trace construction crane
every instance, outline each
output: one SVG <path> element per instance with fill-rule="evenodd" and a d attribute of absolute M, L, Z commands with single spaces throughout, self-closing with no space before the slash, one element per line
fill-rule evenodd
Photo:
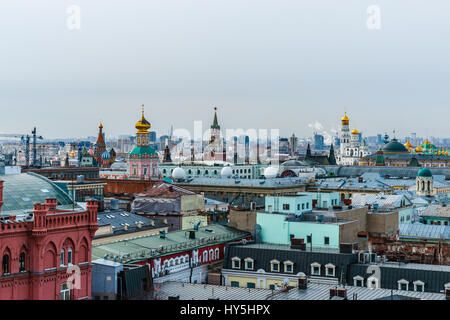
<path fill-rule="evenodd" d="M 25 146 L 25 166 L 28 168 L 30 164 L 30 140 L 32 137 L 33 141 L 33 159 L 32 166 L 37 166 L 37 154 L 36 141 L 37 139 L 41 140 L 45 139 L 41 136 L 37 136 L 36 128 L 35 126 L 31 132 L 31 136 L 27 134 L 1 134 L 0 132 L 0 137 L 16 138 L 20 138 L 23 144 L 24 142 Z"/>

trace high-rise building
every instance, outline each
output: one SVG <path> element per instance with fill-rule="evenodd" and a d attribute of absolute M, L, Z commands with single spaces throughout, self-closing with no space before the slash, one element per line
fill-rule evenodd
<path fill-rule="evenodd" d="M 323 135 L 320 135 L 316 133 L 314 133 L 314 149 L 317 150 L 324 150 L 324 139 Z"/>

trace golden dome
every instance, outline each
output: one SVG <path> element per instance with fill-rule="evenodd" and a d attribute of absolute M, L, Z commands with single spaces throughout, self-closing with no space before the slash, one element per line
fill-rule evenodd
<path fill-rule="evenodd" d="M 99 128 L 102 129 L 103 127 L 102 123 L 100 122 Z"/>
<path fill-rule="evenodd" d="M 430 145 L 431 144 L 428 140 L 427 138 L 426 141 L 423 143 L 426 145 Z"/>
<path fill-rule="evenodd" d="M 359 134 L 359 130 L 358 132 L 356 129 L 355 127 L 351 133 L 352 134 Z"/>
<path fill-rule="evenodd" d="M 343 125 L 348 125 L 349 123 L 349 119 L 346 114 L 346 111 L 344 117 L 341 118 L 341 121 Z"/>
<path fill-rule="evenodd" d="M 410 142 L 409 140 L 403 145 L 407 148 L 412 148 L 413 146 Z"/>
<path fill-rule="evenodd" d="M 73 149 L 72 150 L 69 156 L 71 157 L 69 158 L 75 158 L 76 156 L 76 155 Z"/>
<path fill-rule="evenodd" d="M 150 129 L 151 125 L 145 118 L 144 115 L 144 105 L 142 105 L 142 115 L 140 120 L 136 123 L 135 128 L 138 129 L 138 133 L 148 133 L 148 129 Z"/>
<path fill-rule="evenodd" d="M 415 150 L 416 153 L 421 153 L 422 152 L 422 148 L 420 145 L 416 147 Z"/>

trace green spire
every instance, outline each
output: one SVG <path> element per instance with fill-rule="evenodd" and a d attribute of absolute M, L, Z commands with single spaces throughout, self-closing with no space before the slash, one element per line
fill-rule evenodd
<path fill-rule="evenodd" d="M 213 126 L 212 124 L 211 129 L 220 129 L 220 125 L 219 127 L 217 117 L 217 111 L 216 113 L 217 108 L 214 108 L 215 111 L 214 114 Z"/>

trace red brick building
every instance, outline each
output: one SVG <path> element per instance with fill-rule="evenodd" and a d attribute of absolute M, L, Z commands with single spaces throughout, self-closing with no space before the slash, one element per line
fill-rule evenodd
<path fill-rule="evenodd" d="M 9 215 L 1 215 L 0 226 L 0 251 L 1 255 L 0 294 L 0 300 L 23 300 L 88 299 L 91 294 L 91 260 L 92 240 L 97 228 L 97 201 L 87 201 L 87 210 L 78 209 L 72 210 L 58 210 L 56 199 L 47 199 L 44 204 L 35 203 L 32 212 L 21 216 Z M 3 203 L 3 181 L 0 181 L 0 214 Z"/>

